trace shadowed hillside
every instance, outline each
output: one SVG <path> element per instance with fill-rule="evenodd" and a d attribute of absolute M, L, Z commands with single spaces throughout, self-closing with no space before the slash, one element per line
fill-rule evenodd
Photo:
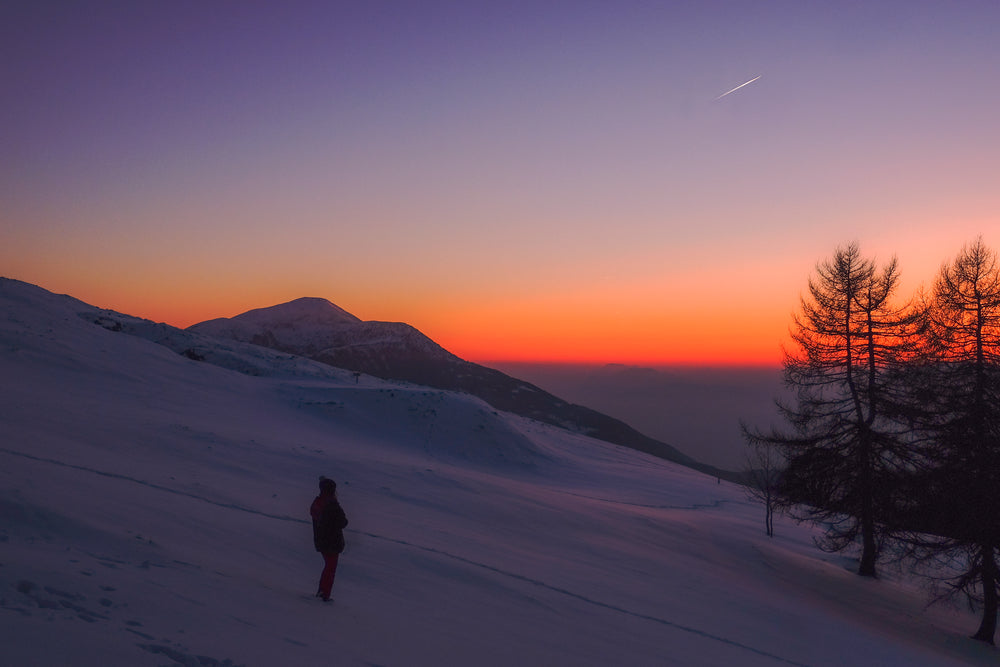
<path fill-rule="evenodd" d="M 197 324 L 187 329 L 196 333 L 247 342 L 306 357 L 334 366 L 386 379 L 400 380 L 437 388 L 464 392 L 480 397 L 495 408 L 569 429 L 679 463 L 715 476 L 736 480 L 739 475 L 697 461 L 668 444 L 642 434 L 624 422 L 589 408 L 570 403 L 533 385 L 490 368 L 466 361 L 452 354 L 411 326 L 402 323 L 364 322 L 324 299 L 302 298 L 285 304 L 249 311 L 232 318 L 221 318 Z"/>

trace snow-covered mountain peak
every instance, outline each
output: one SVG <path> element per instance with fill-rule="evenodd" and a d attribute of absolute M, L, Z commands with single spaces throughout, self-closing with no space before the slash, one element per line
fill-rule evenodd
<path fill-rule="evenodd" d="M 193 325 L 189 330 L 202 334 L 252 343 L 300 354 L 310 354 L 328 347 L 331 336 L 361 324 L 360 319 L 325 299 L 314 297 L 303 297 L 283 304 L 251 310 L 231 318 L 221 318 Z"/>
<path fill-rule="evenodd" d="M 231 319 L 235 321 L 261 326 L 299 328 L 312 326 L 321 327 L 334 327 L 343 325 L 361 323 L 360 319 L 324 298 L 316 297 L 303 297 L 288 302 L 269 307 L 253 309 Z"/>

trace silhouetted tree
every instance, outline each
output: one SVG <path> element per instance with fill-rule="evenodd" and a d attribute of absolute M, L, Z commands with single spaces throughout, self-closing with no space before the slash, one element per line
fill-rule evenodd
<path fill-rule="evenodd" d="M 765 531 L 768 537 L 774 537 L 773 517 L 779 506 L 778 486 L 784 465 L 784 459 L 774 444 L 755 436 L 746 426 L 740 424 L 748 443 L 744 475 L 746 479 L 745 489 L 749 498 L 763 504 L 765 508 Z"/>
<path fill-rule="evenodd" d="M 996 253 L 984 245 L 981 238 L 963 248 L 954 260 L 940 269 L 926 308 L 925 352 L 921 362 L 910 373 L 918 434 L 917 441 L 923 465 L 909 481 L 909 505 L 903 505 L 903 518 L 912 528 L 907 537 L 913 555 L 921 560 L 947 564 L 955 574 L 950 581 L 953 588 L 982 603 L 983 617 L 974 639 L 993 643 L 997 624 L 1000 577 L 997 560 L 1000 553 L 1000 513 L 997 502 L 1000 489 L 1000 267 Z"/>
<path fill-rule="evenodd" d="M 908 455 L 895 422 L 888 417 L 896 392 L 888 371 L 912 352 L 915 318 L 908 307 L 895 307 L 893 300 L 899 277 L 895 258 L 882 268 L 862 256 L 856 243 L 837 248 L 832 258 L 818 264 L 790 331 L 796 350 L 784 352 L 784 383 L 796 393 L 790 404 L 777 404 L 791 431 L 744 432 L 750 444 L 776 446 L 788 462 L 777 487 L 783 502 L 789 503 L 797 517 L 824 523 L 826 531 L 820 547 L 836 552 L 860 541 L 862 549 L 858 574 L 875 577 L 884 512 L 891 503 L 890 493 L 900 469 L 906 469 Z"/>

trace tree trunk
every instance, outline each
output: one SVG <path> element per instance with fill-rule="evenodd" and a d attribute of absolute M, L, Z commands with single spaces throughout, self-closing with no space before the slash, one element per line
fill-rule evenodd
<path fill-rule="evenodd" d="M 863 549 L 858 572 L 860 576 L 870 577 L 875 578 L 877 575 L 876 568 L 877 550 L 873 532 L 869 530 L 864 530 L 863 539 Z"/>
<path fill-rule="evenodd" d="M 874 499 L 869 442 L 869 435 L 866 429 L 862 436 L 862 451 L 860 476 L 861 512 L 860 520 L 862 537 L 862 553 L 858 573 L 861 576 L 876 578 L 876 562 L 878 554 L 877 544 L 875 536 Z"/>
<path fill-rule="evenodd" d="M 984 599 L 984 607 L 982 620 L 979 630 L 971 638 L 993 644 L 998 618 L 998 600 L 997 583 L 998 571 L 993 544 L 988 544 L 980 546 L 982 558 L 982 583 Z"/>

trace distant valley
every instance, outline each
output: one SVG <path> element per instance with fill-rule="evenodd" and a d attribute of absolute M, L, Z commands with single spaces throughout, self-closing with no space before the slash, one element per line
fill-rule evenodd
<path fill-rule="evenodd" d="M 740 470 L 744 464 L 744 442 L 740 434 L 740 421 L 765 427 L 779 419 L 773 400 L 786 394 L 778 367 L 662 367 L 652 368 L 614 364 L 604 365 L 487 362 L 490 366 L 534 384 L 569 401 L 583 405 L 626 422 L 653 438 L 666 440 L 697 460 L 729 470 Z"/>

